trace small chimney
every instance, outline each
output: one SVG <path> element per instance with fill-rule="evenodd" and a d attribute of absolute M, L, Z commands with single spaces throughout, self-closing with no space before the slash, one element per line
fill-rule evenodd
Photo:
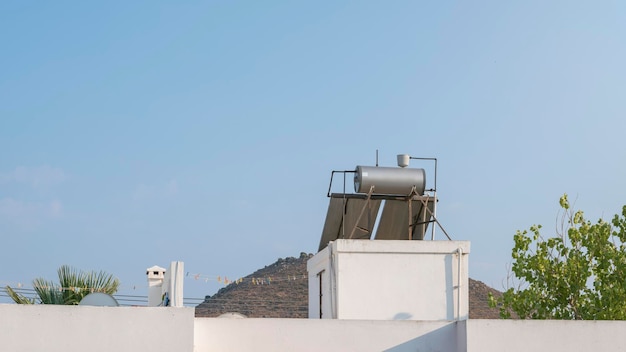
<path fill-rule="evenodd" d="M 158 266 L 154 266 L 147 269 L 148 291 L 148 307 L 154 307 L 159 306 L 162 302 L 162 287 L 165 275 L 166 269 Z"/>

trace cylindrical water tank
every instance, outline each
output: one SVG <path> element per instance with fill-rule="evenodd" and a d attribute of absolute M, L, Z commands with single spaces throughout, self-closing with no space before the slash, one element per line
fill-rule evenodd
<path fill-rule="evenodd" d="M 408 195 L 415 186 L 417 194 L 422 195 L 425 189 L 425 170 L 420 168 L 375 167 L 367 166 L 357 166 L 354 179 L 355 189 L 356 193 L 368 193 L 373 185 L 375 194 L 383 194 Z"/>

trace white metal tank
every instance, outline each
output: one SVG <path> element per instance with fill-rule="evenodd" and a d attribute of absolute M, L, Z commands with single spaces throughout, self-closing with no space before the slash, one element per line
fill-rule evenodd
<path fill-rule="evenodd" d="M 360 193 L 368 193 L 373 185 L 374 187 L 373 193 L 380 194 L 408 195 L 415 186 L 417 194 L 421 195 L 424 193 L 426 181 L 425 178 L 425 170 L 420 168 L 375 167 L 367 166 L 356 166 L 354 181 L 355 188 L 355 192 Z"/>

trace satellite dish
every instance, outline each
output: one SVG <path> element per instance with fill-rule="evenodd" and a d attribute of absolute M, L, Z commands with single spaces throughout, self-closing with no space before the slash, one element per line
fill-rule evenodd
<path fill-rule="evenodd" d="M 115 307 L 120 306 L 116 299 L 112 296 L 108 294 L 99 292 L 95 292 L 87 295 L 80 301 L 79 305 L 88 306 L 100 306 Z"/>

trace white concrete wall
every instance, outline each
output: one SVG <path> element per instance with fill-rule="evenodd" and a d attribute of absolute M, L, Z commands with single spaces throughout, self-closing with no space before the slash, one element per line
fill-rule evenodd
<path fill-rule="evenodd" d="M 326 352 L 339 351 L 391 351 L 395 352 L 414 351 L 433 351 L 458 352 L 465 351 L 465 322 L 442 322 L 392 321 L 288 319 L 237 319 L 215 318 L 196 318 L 195 329 L 195 352 L 222 351 L 228 352 L 269 351 L 322 351 Z"/>
<path fill-rule="evenodd" d="M 468 257 L 470 245 L 467 241 L 398 241 L 336 240 L 309 260 L 307 267 L 309 274 L 309 318 L 319 318 L 320 306 L 320 282 L 318 274 L 322 273 L 322 318 L 354 319 L 407 320 L 443 320 L 468 319 Z M 459 258 L 459 248 L 462 254 Z"/>
<path fill-rule="evenodd" d="M 194 308 L 104 307 L 0 304 L 0 351 L 43 351 L 52 352 L 95 351 L 203 352 L 214 351 L 378 351 L 515 352 L 538 351 L 562 352 L 581 351 L 626 351 L 624 339 L 626 321 L 487 320 L 445 321 L 399 321 L 320 319 L 252 319 L 194 318 Z"/>
<path fill-rule="evenodd" d="M 570 321 L 548 320 L 468 320 L 467 325 L 467 352 L 513 352 L 546 351 L 554 352 L 589 351 L 597 352 L 610 351 L 626 351 L 626 321 Z"/>
<path fill-rule="evenodd" d="M 308 314 L 309 318 L 316 318 L 333 319 L 337 318 L 334 302 L 337 299 L 334 297 L 336 280 L 334 267 L 331 266 L 333 263 L 331 248 L 332 247 L 328 246 L 307 261 L 308 281 L 308 308 L 309 312 Z"/>
<path fill-rule="evenodd" d="M 193 351 L 194 308 L 104 307 L 78 306 L 0 304 L 0 351 L 35 351 L 58 352 L 86 351 L 119 352 L 124 351 L 176 352 Z"/>

